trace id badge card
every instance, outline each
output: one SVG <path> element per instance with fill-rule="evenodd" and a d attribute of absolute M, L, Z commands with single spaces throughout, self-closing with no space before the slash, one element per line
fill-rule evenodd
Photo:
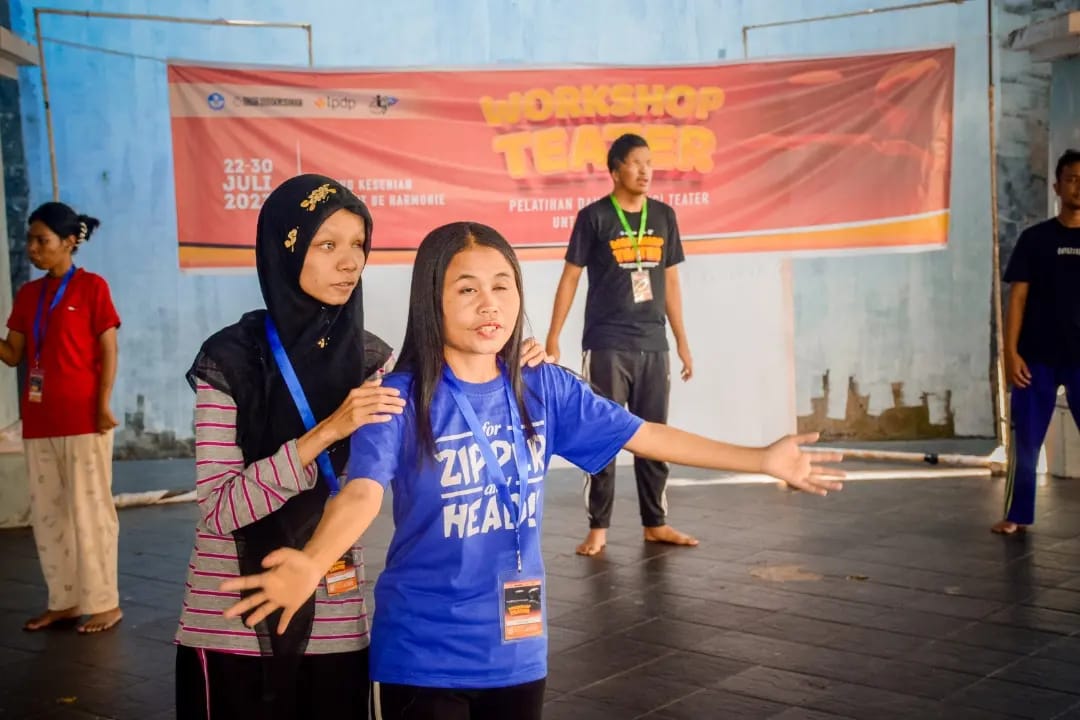
<path fill-rule="evenodd" d="M 325 577 L 327 594 L 332 597 L 358 590 L 359 585 L 357 572 L 351 548 L 333 565 Z"/>
<path fill-rule="evenodd" d="M 38 403 L 42 402 L 43 395 L 44 373 L 41 368 L 35 368 L 30 370 L 27 377 L 28 401 Z"/>
<path fill-rule="evenodd" d="M 648 270 L 636 270 L 631 273 L 633 299 L 634 303 L 641 303 L 651 301 L 653 297 L 650 274 Z"/>
<path fill-rule="evenodd" d="M 545 631 L 543 601 L 543 578 L 515 571 L 500 573 L 499 592 L 499 603 L 503 644 L 531 638 L 544 637 Z"/>

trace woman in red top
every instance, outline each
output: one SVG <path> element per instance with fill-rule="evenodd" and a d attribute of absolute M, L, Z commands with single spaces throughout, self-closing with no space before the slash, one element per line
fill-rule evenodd
<path fill-rule="evenodd" d="M 121 324 L 104 278 L 74 266 L 73 257 L 79 244 L 87 240 L 100 221 L 77 213 L 64 203 L 49 202 L 36 209 L 29 218 L 27 249 L 30 261 L 47 275 L 22 286 L 15 297 L 6 340 L 0 341 L 0 360 L 12 367 L 26 360 L 26 381 L 21 397 L 22 428 L 29 476 L 31 517 L 41 565 L 49 590 L 48 610 L 25 623 L 24 630 L 39 630 L 57 623 L 74 623 L 84 615 L 90 616 L 77 627 L 84 634 L 112 629 L 121 620 L 117 582 L 118 520 L 111 492 L 113 431 L 117 424 L 109 405 L 117 364 L 117 328 Z"/>

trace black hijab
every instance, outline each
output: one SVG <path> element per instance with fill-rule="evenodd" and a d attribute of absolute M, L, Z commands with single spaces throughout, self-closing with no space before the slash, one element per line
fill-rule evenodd
<path fill-rule="evenodd" d="M 256 243 L 256 266 L 266 309 L 246 313 L 239 322 L 216 333 L 204 343 L 186 377 L 194 389 L 197 378 L 232 396 L 237 406 L 237 441 L 247 465 L 275 454 L 282 445 L 305 434 L 306 429 L 270 350 L 264 323 L 269 312 L 317 422 L 329 417 L 348 395 L 388 359 L 390 347 L 363 329 L 362 286 L 359 282 L 345 305 L 328 307 L 305 293 L 300 286 L 300 273 L 313 236 L 328 217 L 343 208 L 361 217 L 365 225 L 364 257 L 371 247 L 372 219 L 363 202 L 338 182 L 320 175 L 306 174 L 285 181 L 269 195 L 259 214 Z M 302 548 L 310 538 L 322 514 L 330 490 L 321 474 L 314 488 L 291 497 L 279 510 L 234 532 L 241 574 L 262 573 L 261 559 L 278 547 Z M 277 666 L 286 674 L 304 652 L 314 619 L 314 599 L 310 597 L 281 636 L 276 633 L 280 610 L 257 627 L 262 653 L 290 660 Z M 348 456 L 348 438 L 331 445 L 328 452 L 336 475 L 344 473 Z"/>

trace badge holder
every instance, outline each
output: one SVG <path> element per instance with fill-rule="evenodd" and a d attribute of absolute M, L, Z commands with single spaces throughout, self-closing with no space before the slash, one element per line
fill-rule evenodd
<path fill-rule="evenodd" d="M 39 403 L 42 402 L 43 394 L 44 372 L 39 368 L 34 368 L 28 373 L 27 380 L 27 389 L 29 402 Z"/>
<path fill-rule="evenodd" d="M 651 287 L 651 280 L 649 270 L 636 270 L 631 273 L 633 300 L 635 304 L 646 302 L 653 300 L 653 295 Z"/>
<path fill-rule="evenodd" d="M 351 548 L 331 567 L 325 578 L 328 597 L 333 597 L 356 591 L 359 587 L 359 579 Z"/>
<path fill-rule="evenodd" d="M 501 621 L 501 639 L 504 644 L 546 636 L 546 620 L 543 600 L 544 582 L 542 577 L 530 575 L 513 570 L 507 570 L 499 573 L 499 609 Z"/>

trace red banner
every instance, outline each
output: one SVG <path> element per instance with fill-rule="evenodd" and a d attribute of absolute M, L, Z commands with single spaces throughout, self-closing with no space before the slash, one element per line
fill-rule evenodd
<path fill-rule="evenodd" d="M 650 144 L 655 172 L 650 195 L 675 206 L 687 252 L 783 252 L 938 247 L 947 243 L 954 51 L 947 48 L 871 55 L 682 67 L 367 72 L 232 68 L 174 65 L 168 66 L 181 268 L 250 267 L 258 209 L 273 186 L 299 172 L 316 172 L 337 178 L 366 200 L 376 221 L 372 262 L 409 262 L 419 241 L 434 227 L 456 219 L 478 220 L 499 229 L 526 258 L 561 258 L 577 210 L 612 189 L 605 156 L 612 140 L 626 131 L 642 134 Z"/>

